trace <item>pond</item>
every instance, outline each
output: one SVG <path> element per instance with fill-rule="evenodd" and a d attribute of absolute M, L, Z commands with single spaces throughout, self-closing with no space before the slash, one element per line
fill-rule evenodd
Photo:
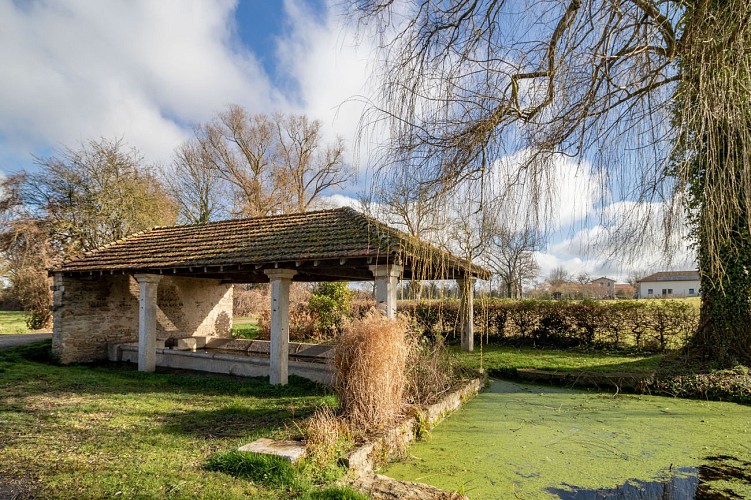
<path fill-rule="evenodd" d="M 405 461 L 392 464 L 382 472 L 394 478 L 425 483 L 465 494 L 472 499 L 525 498 L 568 498 L 572 499 L 619 498 L 751 498 L 751 407 L 728 403 L 677 399 L 665 397 L 594 393 L 549 387 L 534 386 L 494 380 L 487 389 L 435 428 L 428 438 L 412 446 Z"/>

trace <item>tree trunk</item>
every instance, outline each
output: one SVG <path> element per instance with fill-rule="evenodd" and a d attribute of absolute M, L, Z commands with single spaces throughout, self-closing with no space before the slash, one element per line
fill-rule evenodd
<path fill-rule="evenodd" d="M 704 246 L 699 249 L 700 257 L 701 288 L 702 298 L 699 328 L 689 343 L 689 352 L 708 364 L 720 367 L 731 367 L 741 363 L 751 367 L 751 236 L 743 221 L 738 221 L 741 225 L 721 251 L 725 267 L 723 276 L 714 276 L 707 262 Z"/>
<path fill-rule="evenodd" d="M 688 346 L 689 352 L 711 366 L 728 367 L 740 363 L 751 365 L 751 240 L 749 210 L 751 187 L 751 100 L 748 96 L 748 88 L 751 82 L 751 28 L 748 23 L 748 3 L 743 0 L 708 0 L 687 4 L 685 30 L 690 34 L 681 48 L 680 65 L 682 69 L 681 81 L 676 96 L 678 115 L 682 125 L 677 151 L 688 184 L 689 214 L 697 247 L 701 280 L 702 302 L 699 327 Z"/>

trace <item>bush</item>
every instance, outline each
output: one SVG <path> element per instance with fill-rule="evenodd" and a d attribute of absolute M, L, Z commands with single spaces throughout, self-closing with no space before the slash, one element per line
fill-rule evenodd
<path fill-rule="evenodd" d="M 677 375 L 661 374 L 647 389 L 656 394 L 665 394 L 676 397 L 689 398 L 697 398 L 711 400 L 734 402 L 751 406 L 751 375 L 747 367 L 741 365 L 729 370 L 719 370 L 708 373 Z"/>
<path fill-rule="evenodd" d="M 312 314 L 304 304 L 291 304 L 288 317 L 289 319 L 289 339 L 293 341 L 298 341 L 314 339 L 315 340 L 324 340 L 325 337 L 318 336 L 314 319 Z M 260 340 L 268 340 L 270 337 L 270 311 L 266 310 L 259 314 L 257 323 L 258 327 L 256 338 Z"/>
<path fill-rule="evenodd" d="M 311 295 L 308 302 L 308 308 L 314 319 L 316 332 L 320 337 L 332 336 L 341 331 L 344 319 L 348 317 L 350 312 L 353 294 L 346 282 L 324 282 L 316 286 Z"/>
<path fill-rule="evenodd" d="M 334 357 L 335 382 L 334 387 L 339 398 L 341 413 L 348 421 L 351 428 L 366 433 L 383 429 L 395 421 L 401 414 L 406 383 L 406 372 L 405 368 L 408 352 L 406 337 L 407 321 L 401 318 L 390 320 L 375 312 L 359 320 L 354 320 L 345 325 L 336 345 Z"/>

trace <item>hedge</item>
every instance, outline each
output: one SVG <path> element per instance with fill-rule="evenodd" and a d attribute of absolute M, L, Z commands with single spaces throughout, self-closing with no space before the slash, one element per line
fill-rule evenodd
<path fill-rule="evenodd" d="M 576 302 L 533 300 L 477 300 L 474 304 L 474 318 L 475 334 L 484 342 L 506 342 L 533 345 L 537 347 L 570 347 L 579 346 L 602 347 L 616 346 L 658 351 L 681 347 L 698 326 L 698 311 L 690 304 L 677 301 L 651 301 L 598 302 L 590 301 Z M 429 337 L 441 337 L 451 340 L 458 340 L 460 327 L 459 314 L 459 302 L 454 300 L 424 302 L 399 302 L 399 311 L 408 314 L 419 331 Z"/>

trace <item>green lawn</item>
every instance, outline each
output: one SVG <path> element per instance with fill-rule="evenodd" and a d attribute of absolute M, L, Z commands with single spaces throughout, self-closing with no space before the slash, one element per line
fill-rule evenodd
<path fill-rule="evenodd" d="M 187 497 L 222 498 L 280 498 L 295 493 L 304 498 L 316 490 L 311 482 L 303 491 L 291 492 L 283 488 L 271 488 L 219 472 L 209 472 L 203 468 L 214 453 L 230 451 L 259 437 L 293 437 L 299 433 L 298 426 L 320 404 L 336 405 L 336 397 L 317 384 L 293 378 L 287 387 L 271 387 L 266 380 L 181 372 L 147 374 L 135 371 L 132 366 L 115 364 L 56 366 L 48 361 L 49 342 L 20 348 L 0 350 L 0 497 L 9 484 L 42 498 L 102 498 L 107 497 L 138 498 Z"/>
<path fill-rule="evenodd" d="M 507 346 L 489 345 L 475 346 L 475 351 L 471 353 L 462 352 L 456 347 L 452 348 L 460 365 L 471 368 L 483 368 L 487 370 L 501 370 L 519 368 L 530 368 L 563 371 L 574 371 L 579 370 L 603 372 L 624 372 L 641 373 L 654 371 L 662 358 L 661 354 L 643 355 L 618 355 L 605 352 L 579 352 L 572 350 L 517 348 Z"/>
<path fill-rule="evenodd" d="M 23 311 L 0 311 L 0 335 L 5 334 L 12 334 L 27 333 L 31 332 L 26 325 L 25 314 Z"/>
<path fill-rule="evenodd" d="M 232 335 L 234 338 L 249 339 L 253 339 L 257 337 L 258 329 L 257 318 L 254 316 L 248 316 L 246 317 L 238 316 L 233 318 Z"/>

